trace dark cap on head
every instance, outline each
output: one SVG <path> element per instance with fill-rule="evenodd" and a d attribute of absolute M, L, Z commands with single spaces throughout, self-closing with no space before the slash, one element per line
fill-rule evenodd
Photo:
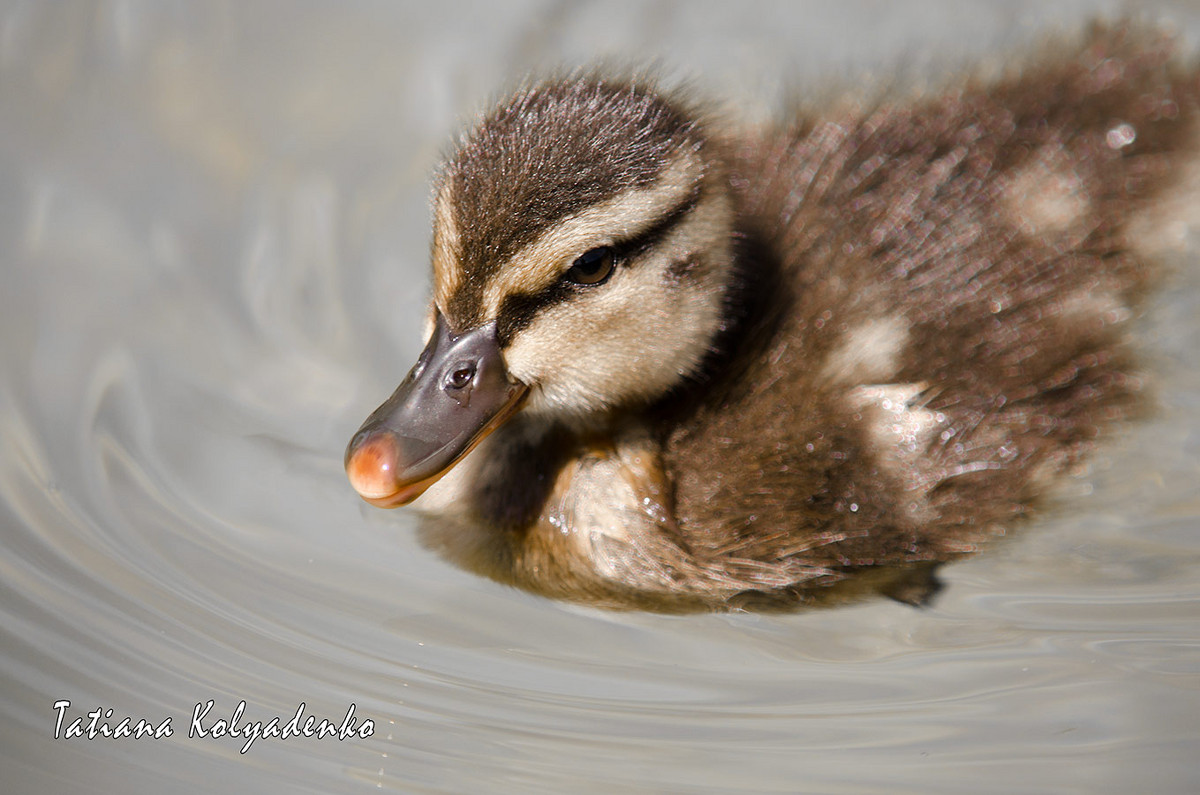
<path fill-rule="evenodd" d="M 545 83 L 519 92 L 489 115 L 468 135 L 451 158 L 441 178 L 450 187 L 458 229 L 461 265 L 467 284 L 481 284 L 510 257 L 564 218 L 630 189 L 649 186 L 683 147 L 699 149 L 704 140 L 693 119 L 646 85 L 584 77 L 564 82 Z"/>

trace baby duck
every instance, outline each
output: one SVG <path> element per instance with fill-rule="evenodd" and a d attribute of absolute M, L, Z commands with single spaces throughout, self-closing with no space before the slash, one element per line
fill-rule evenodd
<path fill-rule="evenodd" d="M 528 87 L 483 118 L 442 167 L 436 186 L 432 248 L 433 293 L 423 354 L 393 395 L 365 421 L 345 452 L 350 482 L 365 500 L 382 508 L 417 502 L 423 542 L 467 569 L 544 595 L 609 607 L 676 611 L 800 605 L 870 588 L 919 602 L 935 587 L 932 568 L 996 537 L 1092 447 L 1099 430 L 1135 409 L 1140 385 L 1126 344 L 1128 322 L 1153 276 L 1149 216 L 1183 188 L 1179 174 L 1194 154 L 1200 78 L 1173 62 L 1166 38 L 1116 27 L 1096 29 L 1066 57 L 1049 58 L 989 85 L 970 83 L 917 102 L 835 110 L 755 133 L 724 132 L 681 99 L 646 83 L 581 75 Z"/>

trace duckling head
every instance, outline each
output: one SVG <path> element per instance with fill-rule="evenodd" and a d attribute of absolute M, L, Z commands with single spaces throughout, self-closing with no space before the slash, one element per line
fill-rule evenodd
<path fill-rule="evenodd" d="M 693 114 L 653 89 L 635 83 L 579 78 L 524 89 L 483 119 L 463 140 L 441 171 L 436 187 L 432 249 L 433 295 L 423 354 L 396 392 L 368 418 L 349 444 L 344 462 L 352 484 L 366 501 L 387 508 L 411 502 L 466 455 L 487 435 L 518 412 L 586 430 L 602 430 L 616 416 L 659 399 L 698 371 L 720 327 L 733 268 L 734 204 L 717 149 Z"/>

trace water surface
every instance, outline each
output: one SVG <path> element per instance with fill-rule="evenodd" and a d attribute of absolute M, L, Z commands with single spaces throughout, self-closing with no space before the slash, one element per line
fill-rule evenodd
<path fill-rule="evenodd" d="M 261 792 L 449 791 L 1188 792 L 1200 783 L 1200 267 L 1182 266 L 1142 324 L 1141 343 L 1157 379 L 1158 414 L 1116 438 L 1067 488 L 1058 510 L 987 554 L 946 569 L 947 592 L 922 612 L 883 600 L 798 616 L 663 616 L 606 613 L 544 601 L 456 571 L 417 546 L 408 516 L 365 507 L 345 483 L 340 457 L 347 438 L 415 358 L 427 288 L 428 176 L 449 136 L 502 86 L 532 69 L 594 60 L 654 61 L 753 117 L 833 77 L 857 84 L 904 70 L 932 76 L 1112 4 L 844 3 L 817 11 L 788 4 L 478 5 L 7 2 L 0 4 L 0 759 L 6 791 Z M 241 755 L 242 740 L 187 737 L 193 707 L 212 699 L 210 726 L 245 700 L 248 722 L 305 713 L 340 722 L 351 704 L 376 727 L 368 738 L 260 740 Z M 175 727 L 169 739 L 53 739 L 56 700 L 70 700 L 67 722 L 97 707 Z M 1181 2 L 1157 10 L 1200 45 L 1200 8 Z"/>

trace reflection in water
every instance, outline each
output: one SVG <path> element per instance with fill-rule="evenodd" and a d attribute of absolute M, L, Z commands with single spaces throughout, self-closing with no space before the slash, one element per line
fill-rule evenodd
<path fill-rule="evenodd" d="M 913 48 L 875 8 L 828 11 L 827 24 L 888 32 L 884 40 L 833 52 L 821 24 L 741 27 L 721 9 L 702 21 L 675 9 L 671 20 L 614 17 L 601 27 L 581 8 L 541 25 L 535 11 L 472 9 L 486 38 L 408 9 L 297 10 L 283 26 L 268 8 L 12 5 L 0 9 L 0 241 L 5 280 L 0 295 L 0 746 L 8 791 L 58 791 L 72 784 L 133 791 L 429 789 L 560 790 L 583 778 L 600 791 L 682 789 L 952 789 L 1135 789 L 1149 772 L 1163 791 L 1194 790 L 1198 618 L 1197 463 L 1200 459 L 1200 279 L 1189 269 L 1155 303 L 1143 336 L 1160 379 L 1161 412 L 1091 464 L 1060 514 L 991 555 L 947 570 L 948 592 L 927 612 L 881 602 L 795 617 L 607 615 L 535 599 L 452 570 L 418 547 L 405 517 L 361 508 L 341 473 L 341 445 L 377 396 L 386 394 L 415 354 L 426 291 L 427 189 L 424 181 L 447 131 L 496 87 L 494 76 L 552 59 L 649 48 L 663 35 L 682 64 L 713 64 L 691 48 L 738 53 L 740 74 L 710 69 L 714 88 L 761 85 L 798 51 L 872 64 Z M 351 703 L 377 726 L 368 740 L 263 740 L 242 757 L 237 740 L 186 737 L 193 706 L 211 699 L 226 716 L 244 699 L 252 720 L 305 713 L 339 719 Z M 73 716 L 101 706 L 118 717 L 172 718 L 177 732 L 166 740 L 52 740 L 55 700 L 70 699 Z M 949 51 L 1008 23 L 1007 12 L 941 13 L 911 36 Z"/>

